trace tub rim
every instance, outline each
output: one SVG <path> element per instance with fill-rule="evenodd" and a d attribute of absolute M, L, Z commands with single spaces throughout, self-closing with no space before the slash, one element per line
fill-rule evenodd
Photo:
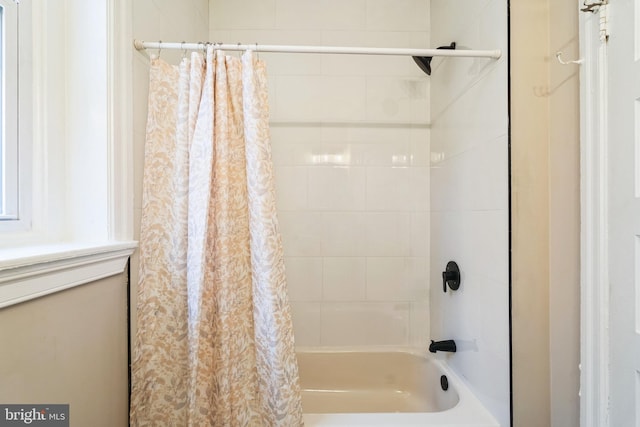
<path fill-rule="evenodd" d="M 305 422 L 310 426 L 331 425 L 339 426 L 358 425 L 387 426 L 397 425 L 398 419 L 402 418 L 403 425 L 422 425 L 426 422 L 438 423 L 433 425 L 444 426 L 448 424 L 458 426 L 499 427 L 499 423 L 488 410 L 472 392 L 468 383 L 457 374 L 445 361 L 452 356 L 429 353 L 427 349 L 412 347 L 361 346 L 345 347 L 336 347 L 324 346 L 318 347 L 302 346 L 296 348 L 296 353 L 312 353 L 316 354 L 329 353 L 397 353 L 408 354 L 427 359 L 435 365 L 440 372 L 447 376 L 450 386 L 454 386 L 459 398 L 458 403 L 451 408 L 442 411 L 432 412 L 368 413 L 330 413 L 326 414 L 304 413 Z"/>

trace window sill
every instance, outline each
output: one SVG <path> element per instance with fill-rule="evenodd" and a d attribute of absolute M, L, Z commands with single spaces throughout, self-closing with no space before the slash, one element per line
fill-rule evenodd
<path fill-rule="evenodd" d="M 97 244 L 63 244 L 26 247 L 0 250 L 0 308 L 6 307 L 78 286 L 123 272 L 129 258 L 137 246 L 137 242 L 128 241 Z"/>

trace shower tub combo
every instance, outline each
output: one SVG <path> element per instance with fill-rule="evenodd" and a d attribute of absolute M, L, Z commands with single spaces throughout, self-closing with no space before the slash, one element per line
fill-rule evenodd
<path fill-rule="evenodd" d="M 310 351 L 298 351 L 298 357 L 305 423 L 306 427 L 353 426 L 389 427 L 412 426 L 500 427 L 498 423 L 466 386 L 443 362 L 435 359 L 427 353 L 412 350 L 402 351 Z"/>

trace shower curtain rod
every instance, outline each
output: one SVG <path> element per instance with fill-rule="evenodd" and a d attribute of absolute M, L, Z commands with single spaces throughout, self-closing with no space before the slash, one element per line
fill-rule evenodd
<path fill-rule="evenodd" d="M 499 59 L 502 54 L 501 50 L 458 50 L 436 49 L 391 48 L 352 47 L 330 46 L 279 45 L 249 44 L 235 44 L 200 42 L 196 43 L 176 42 L 148 42 L 134 39 L 134 45 L 137 50 L 152 49 L 168 49 L 199 50 L 208 45 L 215 45 L 219 50 L 236 51 L 244 51 L 249 50 L 257 52 L 300 53 L 345 54 L 380 55 L 412 56 L 425 57 L 463 57 Z"/>

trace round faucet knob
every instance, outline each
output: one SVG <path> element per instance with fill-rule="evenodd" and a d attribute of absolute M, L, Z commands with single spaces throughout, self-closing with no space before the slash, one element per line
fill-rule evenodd
<path fill-rule="evenodd" d="M 460 286 L 461 279 L 459 267 L 455 261 L 450 261 L 447 263 L 446 270 L 442 272 L 443 284 L 443 292 L 447 292 L 447 286 L 452 290 L 457 290 Z"/>

